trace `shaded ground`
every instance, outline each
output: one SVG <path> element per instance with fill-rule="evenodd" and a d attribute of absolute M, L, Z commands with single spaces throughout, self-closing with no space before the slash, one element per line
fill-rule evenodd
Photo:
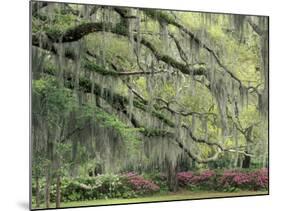
<path fill-rule="evenodd" d="M 180 200 L 196 199 L 203 198 L 213 198 L 222 197 L 239 196 L 260 195 L 264 195 L 269 193 L 266 191 L 249 191 L 227 192 L 218 192 L 196 191 L 181 191 L 181 192 L 165 194 L 166 195 L 155 195 L 148 197 L 142 197 L 130 199 L 103 199 L 87 201 L 83 201 L 69 202 L 61 203 L 61 207 L 67 207 L 88 206 L 104 205 L 117 204 L 137 203 L 144 202 L 152 202 Z M 51 207 L 55 206 L 53 203 Z M 43 205 L 40 207 L 44 207 Z"/>

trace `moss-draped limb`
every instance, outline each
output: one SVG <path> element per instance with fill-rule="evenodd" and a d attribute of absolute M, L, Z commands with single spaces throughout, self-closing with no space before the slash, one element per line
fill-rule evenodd
<path fill-rule="evenodd" d="M 129 37 L 126 26 L 123 25 L 121 26 L 117 24 L 114 28 L 111 24 L 99 23 L 84 23 L 69 29 L 64 32 L 51 32 L 47 33 L 50 42 L 56 43 L 63 42 L 72 42 L 77 41 L 87 35 L 91 33 L 104 31 L 127 37 Z M 143 37 L 140 39 L 140 43 L 149 49 L 158 60 L 163 62 L 179 70 L 184 74 L 203 75 L 207 74 L 205 67 L 201 66 L 192 66 L 179 62 L 175 59 L 168 55 L 164 54 L 157 50 L 157 48 L 148 40 Z M 39 47 L 39 37 L 33 34 L 32 39 L 32 44 Z M 54 47 L 46 44 L 42 47 L 47 47 L 53 51 L 55 51 Z M 137 43 L 138 40 L 137 35 L 134 35 L 133 38 Z"/>
<path fill-rule="evenodd" d="M 189 134 L 193 141 L 200 143 L 206 144 L 210 146 L 213 146 L 217 148 L 217 152 L 211 157 L 206 159 L 202 159 L 187 148 L 176 138 L 176 134 L 172 132 L 165 130 L 152 129 L 146 128 L 141 126 L 139 122 L 135 118 L 133 125 L 143 128 L 139 131 L 148 137 L 155 136 L 163 136 L 174 137 L 173 139 L 181 149 L 185 151 L 191 158 L 197 162 L 202 163 L 206 163 L 214 160 L 218 158 L 219 154 L 223 152 L 237 152 L 231 149 L 226 149 L 221 145 L 217 142 L 206 141 L 205 139 L 201 139 L 196 137 L 185 123 L 180 126 L 188 130 Z M 97 95 L 106 101 L 115 109 L 122 112 L 127 115 L 128 113 L 126 106 L 130 103 L 128 98 L 117 93 L 115 93 L 108 89 L 100 87 L 100 85 L 91 82 L 88 78 L 80 77 L 79 82 L 79 90 L 90 94 L 93 89 L 93 94 Z M 134 99 L 133 103 L 134 107 L 139 109 L 145 112 L 149 112 L 151 115 L 164 123 L 171 128 L 175 128 L 176 124 L 165 116 L 164 114 L 159 112 L 154 109 L 149 109 L 146 104 Z M 67 88 L 74 89 L 71 76 L 67 76 L 65 81 L 65 85 Z M 55 74 L 55 68 L 49 68 L 44 70 L 44 72 L 51 75 Z M 245 154 L 245 152 L 241 151 L 239 153 Z M 94 89 L 91 87 L 94 86 Z M 248 154 L 246 155 L 253 156 Z"/>
<path fill-rule="evenodd" d="M 106 69 L 101 67 L 97 65 L 93 62 L 85 60 L 83 65 L 84 67 L 85 68 L 90 71 L 97 72 L 98 74 L 106 76 L 107 75 L 115 77 L 124 76 L 131 76 L 135 75 L 136 76 L 143 75 L 156 74 L 165 72 L 161 70 L 152 72 L 150 71 L 126 71 L 118 72 L 111 70 Z"/>
<path fill-rule="evenodd" d="M 204 43 L 192 32 L 186 28 L 186 27 L 175 20 L 175 18 L 168 14 L 160 11 L 157 11 L 149 9 L 143 9 L 144 13 L 148 15 L 151 18 L 160 22 L 165 22 L 176 27 L 182 31 L 190 37 L 190 39 L 191 39 L 199 45 L 206 49 L 214 58 L 219 66 L 225 70 L 228 74 L 242 86 L 242 83 L 239 78 L 236 77 L 232 72 L 228 70 L 226 66 L 222 63 L 217 55 L 213 49 L 212 49 Z"/>
<path fill-rule="evenodd" d="M 94 83 L 94 94 L 104 99 L 110 104 L 117 110 L 122 111 L 125 115 L 129 115 L 127 110 L 126 107 L 129 103 L 129 99 L 121 94 L 114 93 L 110 90 L 105 88 L 101 88 L 98 84 Z M 134 99 L 133 102 L 134 107 L 139 109 L 145 112 L 148 112 L 154 117 L 168 126 L 172 128 L 177 127 L 177 125 L 163 114 L 155 109 L 148 108 L 148 101 L 142 98 L 142 102 L 138 100 Z M 174 132 L 166 131 L 167 130 L 150 129 L 145 127 L 141 124 L 133 117 L 131 121 L 135 127 L 143 128 L 142 133 L 147 136 L 164 136 L 173 137 L 176 141 L 176 135 Z M 194 142 L 216 147 L 222 152 L 233 152 L 230 150 L 225 148 L 217 141 L 209 141 L 202 138 L 196 137 L 192 132 L 192 131 L 187 124 L 181 124 L 181 128 L 182 127 L 187 130 L 189 135 Z M 79 82 L 79 86 L 81 91 L 90 93 L 91 91 L 92 82 L 87 78 L 80 78 Z M 68 88 L 75 88 L 71 84 L 72 79 L 69 76 L 68 79 L 69 83 L 66 83 Z M 48 72 L 54 74 L 55 69 L 49 69 Z M 193 158 L 199 163 L 200 158 Z M 178 143 L 179 147 L 184 148 Z M 176 111 L 172 110 L 174 113 L 178 113 Z M 214 115 L 214 112 L 209 114 Z M 241 151 L 241 154 L 246 153 Z M 185 116 L 185 113 L 182 115 Z M 98 67 L 102 69 L 102 67 Z M 253 155 L 248 155 L 251 156 Z"/>
<path fill-rule="evenodd" d="M 119 35 L 128 37 L 129 36 L 126 28 L 118 28 L 105 27 L 101 25 L 93 24 L 82 24 L 68 30 L 60 36 L 56 37 L 56 34 L 48 35 L 48 38 L 50 42 L 71 42 L 80 39 L 90 33 L 104 30 L 106 28 L 106 30 Z M 166 63 L 179 70 L 185 74 L 190 74 L 191 72 L 195 75 L 204 75 L 206 70 L 201 67 L 197 70 L 191 70 L 188 65 L 182 63 L 177 61 L 171 57 L 167 55 L 160 53 L 154 45 L 148 40 L 141 38 L 140 43 L 147 47 L 154 55 L 157 59 Z M 94 84 L 94 94 L 104 99 L 116 109 L 123 112 L 127 112 L 126 107 L 130 101 L 125 97 L 116 93 L 112 93 L 112 91 L 105 88 L 101 88 L 98 84 Z M 145 112 L 149 112 L 152 116 L 163 122 L 170 127 L 175 128 L 175 123 L 168 118 L 161 112 L 155 109 L 151 109 L 144 103 L 134 99 L 133 103 L 134 107 L 139 109 Z M 87 92 L 91 91 L 92 83 L 89 79 L 85 78 L 81 78 L 79 81 L 79 87 L 81 91 Z M 52 51 L 56 54 L 56 50 L 48 41 L 47 44 L 40 45 L 39 39 L 35 38 L 33 44 L 37 46 L 45 47 Z M 102 73 L 106 75 L 117 75 L 117 73 L 108 70 L 100 69 L 100 67 L 95 66 L 94 69 L 101 74 Z M 66 79 L 66 84 L 68 84 L 69 88 L 74 88 L 71 82 L 72 80 L 69 76 L 67 81 Z M 132 37 L 137 41 L 137 36 Z M 178 146 L 184 149 L 179 143 Z M 215 145 L 217 144 L 210 143 L 210 145 Z M 196 141 L 196 138 L 191 138 L 195 141 Z M 194 159 L 200 161 L 195 157 L 194 155 Z"/>

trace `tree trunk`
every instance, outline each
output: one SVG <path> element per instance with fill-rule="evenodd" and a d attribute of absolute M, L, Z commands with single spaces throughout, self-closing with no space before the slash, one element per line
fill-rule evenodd
<path fill-rule="evenodd" d="M 178 189 L 178 181 L 176 176 L 177 174 L 177 164 L 173 164 L 169 161 L 167 159 L 166 164 L 167 162 L 167 180 L 169 191 L 174 192 L 176 192 Z"/>
<path fill-rule="evenodd" d="M 267 143 L 262 144 L 264 145 L 263 148 L 264 146 L 264 151 L 262 157 L 262 166 L 263 168 L 267 168 L 268 166 L 268 153 L 267 149 L 268 147 Z"/>
<path fill-rule="evenodd" d="M 39 208 L 40 206 L 40 190 L 39 181 L 39 177 L 37 177 L 35 178 L 36 186 L 36 207 Z"/>
<path fill-rule="evenodd" d="M 56 208 L 59 208 L 60 207 L 61 197 L 61 179 L 59 174 L 57 175 L 56 184 Z"/>
<path fill-rule="evenodd" d="M 246 151 L 244 152 L 249 153 L 250 149 L 250 145 L 252 134 L 252 132 L 253 126 L 252 126 L 248 128 L 246 132 L 245 139 L 246 137 L 246 144 L 247 142 Z M 250 168 L 251 158 L 250 156 L 245 155 L 243 160 L 242 167 L 243 168 Z"/>
<path fill-rule="evenodd" d="M 49 208 L 50 206 L 50 192 L 51 176 L 50 171 L 50 167 L 49 165 L 46 177 L 46 181 L 45 192 L 45 198 L 46 208 Z"/>
<path fill-rule="evenodd" d="M 236 169 L 239 168 L 238 162 L 239 160 L 239 145 L 238 140 L 239 138 L 237 129 L 235 125 L 233 125 L 233 127 L 232 131 L 235 147 L 236 152 L 235 153 L 232 157 L 232 161 L 231 162 L 232 168 Z"/>
<path fill-rule="evenodd" d="M 236 168 L 234 169 L 239 168 L 239 164 L 238 163 L 239 159 L 239 155 L 238 150 L 239 150 L 236 146 L 236 151 L 237 151 L 234 156 L 235 156 L 233 160 L 233 168 Z"/>
<path fill-rule="evenodd" d="M 48 131 L 47 146 L 47 156 L 50 162 L 47 167 L 46 178 L 45 194 L 45 198 L 46 208 L 49 208 L 50 206 L 50 193 L 51 179 L 52 175 L 51 171 L 52 169 L 53 153 L 53 144 L 54 143 L 50 142 L 49 135 L 50 137 L 50 131 Z"/>
<path fill-rule="evenodd" d="M 244 158 L 242 165 L 242 168 L 250 168 L 251 158 L 250 156 L 245 155 Z M 246 153 L 248 153 L 247 150 Z"/>

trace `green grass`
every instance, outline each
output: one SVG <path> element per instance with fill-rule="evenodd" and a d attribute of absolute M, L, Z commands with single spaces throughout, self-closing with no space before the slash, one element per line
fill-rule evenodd
<path fill-rule="evenodd" d="M 180 192 L 164 194 L 162 195 L 155 195 L 147 197 L 142 197 L 130 199 L 103 199 L 87 201 L 64 202 L 61 203 L 61 207 L 67 207 L 88 206 L 104 205 L 117 204 L 124 204 L 133 203 L 150 202 L 164 201 L 183 200 L 191 199 L 208 198 L 225 197 L 234 196 L 238 196 L 257 195 L 261 195 L 268 194 L 268 192 L 266 191 L 249 191 L 227 192 L 221 192 L 193 191 L 180 191 Z M 55 204 L 52 204 L 51 207 L 55 207 Z M 44 207 L 43 205 L 40 207 Z"/>

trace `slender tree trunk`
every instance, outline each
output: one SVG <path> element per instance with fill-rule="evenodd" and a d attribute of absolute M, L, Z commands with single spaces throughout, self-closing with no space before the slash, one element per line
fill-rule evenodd
<path fill-rule="evenodd" d="M 59 208 L 60 207 L 61 197 L 61 179 L 60 174 L 58 174 L 56 180 L 56 208 Z"/>
<path fill-rule="evenodd" d="M 47 156 L 50 162 L 47 167 L 46 178 L 45 194 L 45 198 L 46 208 L 49 208 L 50 206 L 50 191 L 52 172 L 53 153 L 53 144 L 54 143 L 50 142 L 49 137 L 48 138 L 47 141 Z M 48 137 L 49 136 L 49 132 L 48 130 Z"/>
<path fill-rule="evenodd" d="M 46 178 L 45 194 L 45 200 L 46 208 L 49 208 L 50 206 L 50 191 L 51 177 L 50 170 L 50 166 L 48 166 L 48 168 Z"/>
<path fill-rule="evenodd" d="M 267 150 L 268 146 L 266 142 L 265 141 L 263 145 L 264 151 L 262 158 L 262 167 L 264 168 L 268 167 L 267 164 L 268 166 L 268 161 L 267 163 L 268 159 L 268 151 Z"/>
<path fill-rule="evenodd" d="M 243 165 L 243 159 L 241 155 L 239 158 L 239 168 L 241 169 Z"/>
<path fill-rule="evenodd" d="M 61 200 L 61 172 L 60 174 L 61 166 L 60 155 L 56 153 L 55 159 L 56 161 L 56 170 L 57 168 L 56 177 L 56 208 L 60 208 Z M 60 134 L 59 136 L 61 141 L 63 139 L 65 130 L 65 123 L 64 119 L 61 119 L 61 130 L 56 131 Z M 75 150 L 77 151 L 77 145 Z M 75 161 L 75 156 L 74 159 Z M 75 153 L 76 155 L 76 152 Z"/>
<path fill-rule="evenodd" d="M 236 148 L 235 158 L 234 156 L 233 164 L 233 168 L 238 168 L 239 167 L 238 163 L 239 157 L 238 149 L 239 151 L 238 146 L 237 144 L 235 148 Z"/>
<path fill-rule="evenodd" d="M 239 155 L 238 150 L 239 150 L 238 141 L 238 136 L 236 127 L 234 125 L 233 129 L 233 133 L 235 142 L 235 148 L 236 152 L 234 156 L 233 163 L 233 168 L 235 168 L 239 167 L 238 164 Z"/>
<path fill-rule="evenodd" d="M 167 160 L 166 162 L 167 166 L 167 180 L 169 191 L 176 192 L 178 189 L 178 181 L 176 176 L 177 174 L 177 164 L 173 164 L 169 161 Z"/>
<path fill-rule="evenodd" d="M 250 168 L 251 161 L 251 157 L 246 155 L 244 155 L 244 158 L 242 164 L 242 168 Z M 246 151 L 244 152 L 249 153 L 250 148 L 249 144 L 249 140 L 246 140 L 247 144 L 246 149 Z"/>
<path fill-rule="evenodd" d="M 250 168 L 251 158 L 250 156 L 245 155 L 242 165 L 242 168 Z M 248 153 L 247 150 L 246 153 Z"/>
<path fill-rule="evenodd" d="M 36 207 L 39 208 L 40 206 L 40 190 L 39 181 L 39 177 L 37 177 L 35 178 L 36 186 Z"/>

